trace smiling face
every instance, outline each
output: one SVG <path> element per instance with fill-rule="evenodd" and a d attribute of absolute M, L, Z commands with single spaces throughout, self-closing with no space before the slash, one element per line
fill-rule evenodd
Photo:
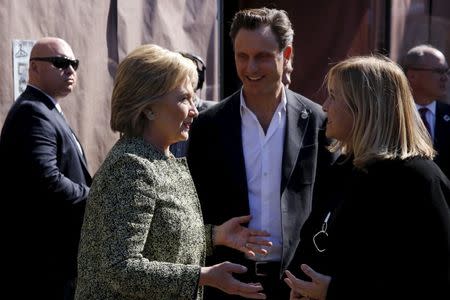
<path fill-rule="evenodd" d="M 354 118 L 347 103 L 346 103 L 342 94 L 335 87 L 330 90 L 329 96 L 326 100 L 323 105 L 323 110 L 327 113 L 328 119 L 326 130 L 326 136 L 329 138 L 333 138 L 338 140 L 342 142 L 348 142 L 351 136 L 354 120 Z"/>
<path fill-rule="evenodd" d="M 180 141 L 188 140 L 189 134 L 189 130 L 193 120 L 198 114 L 197 110 L 194 103 L 195 95 L 193 89 L 192 84 L 190 79 L 186 79 L 183 83 L 156 101 L 151 106 L 151 111 L 155 118 L 149 122 L 150 142 L 161 149 L 167 149 L 170 145 Z"/>
<path fill-rule="evenodd" d="M 30 63 L 30 84 L 34 85 L 55 99 L 63 98 L 73 91 L 77 81 L 77 74 L 71 65 L 64 69 L 55 67 L 51 62 L 32 60 Z M 63 40 L 55 38 L 45 38 L 37 42 L 33 49 L 30 57 L 60 57 L 64 56 L 75 60 L 74 54 L 70 46 Z"/>
<path fill-rule="evenodd" d="M 288 62 L 284 56 L 289 57 L 292 50 L 292 46 L 288 46 L 284 51 L 280 51 L 278 43 L 274 34 L 269 26 L 262 26 L 257 29 L 251 30 L 241 28 L 238 32 L 234 41 L 235 60 L 237 73 L 242 82 L 245 95 L 256 95 L 277 93 L 281 88 L 282 84 L 281 80 L 285 63 Z"/>

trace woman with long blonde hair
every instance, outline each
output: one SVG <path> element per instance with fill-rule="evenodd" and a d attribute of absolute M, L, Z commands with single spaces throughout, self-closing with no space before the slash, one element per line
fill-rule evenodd
<path fill-rule="evenodd" d="M 344 164 L 335 166 L 333 182 L 325 189 L 318 184 L 319 203 L 302 230 L 299 249 L 285 281 L 291 288 L 291 299 L 449 299 L 449 216 L 450 182 L 433 161 L 434 153 L 431 140 L 416 110 L 406 77 L 398 65 L 385 57 L 366 56 L 347 59 L 332 67 L 327 76 L 328 98 L 322 107 L 328 114 L 326 135 L 336 140 L 329 150 L 340 151 L 345 155 Z"/>

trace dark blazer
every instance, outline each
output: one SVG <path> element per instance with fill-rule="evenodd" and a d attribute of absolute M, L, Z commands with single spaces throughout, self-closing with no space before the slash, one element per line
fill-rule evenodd
<path fill-rule="evenodd" d="M 289 269 L 299 277 L 309 280 L 300 270 L 300 264 L 307 263 L 318 272 L 331 276 L 332 280 L 328 288 L 327 299 L 449 299 L 449 249 L 450 223 L 448 202 L 450 198 L 450 182 L 430 159 L 413 158 L 408 160 L 386 160 L 373 163 L 364 171 L 353 170 L 347 166 L 337 166 L 333 174 L 334 182 L 321 187 L 323 198 L 315 203 L 321 203 L 313 209 L 301 232 L 301 240 L 298 251 Z M 327 224 L 327 237 L 316 238 L 316 242 L 323 252 L 318 251 L 313 242 L 313 236 L 320 231 L 328 213 L 331 213 Z"/>
<path fill-rule="evenodd" d="M 450 178 L 450 105 L 437 100 L 436 105 L 436 114 L 435 129 L 434 146 L 438 154 L 435 158 L 435 162 L 441 169 L 448 178 Z"/>
<path fill-rule="evenodd" d="M 76 261 L 79 239 L 85 204 L 91 182 L 85 158 L 78 150 L 72 131 L 62 115 L 57 110 L 51 99 L 35 88 L 28 86 L 11 108 L 4 123 L 0 139 L 0 167 L 2 190 L 5 204 L 8 208 L 7 213 L 15 218 L 15 224 L 8 229 L 8 236 L 14 246 L 10 249 L 18 259 L 14 261 L 14 268 L 21 272 L 20 277 L 11 279 L 25 282 L 28 287 L 34 282 L 40 281 L 33 293 L 34 297 L 42 296 L 46 299 L 52 299 L 52 295 L 61 295 L 62 282 L 76 277 Z"/>
<path fill-rule="evenodd" d="M 240 92 L 237 92 L 213 107 L 200 114 L 197 120 L 193 123 L 191 132 L 187 158 L 202 206 L 205 222 L 209 224 L 220 224 L 232 217 L 249 215 L 249 208 L 247 183 L 241 135 Z M 325 148 L 326 140 L 324 133 L 325 116 L 319 105 L 300 95 L 286 89 L 287 99 L 287 112 L 286 129 L 282 165 L 282 174 L 280 195 L 281 201 L 283 244 L 280 276 L 291 260 L 299 241 L 299 235 L 300 229 L 310 213 L 312 190 L 316 175 L 316 170 L 321 168 L 318 163 L 325 165 L 333 158 Z M 238 263 L 244 259 L 244 255 L 237 251 L 218 246 L 207 264 L 217 263 L 227 260 Z"/>

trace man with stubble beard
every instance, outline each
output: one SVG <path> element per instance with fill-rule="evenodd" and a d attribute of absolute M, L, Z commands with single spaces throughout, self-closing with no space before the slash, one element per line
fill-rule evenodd
<path fill-rule="evenodd" d="M 214 224 L 220 224 L 229 217 L 251 214 L 252 218 L 247 227 L 268 231 L 272 245 L 265 256 L 247 257 L 236 251 L 218 247 L 206 263 L 211 264 L 226 260 L 242 264 L 249 270 L 238 279 L 247 282 L 260 282 L 268 299 L 289 299 L 289 288 L 281 279 L 297 248 L 300 229 L 311 211 L 313 187 L 321 166 L 331 162 L 332 157 L 325 147 L 327 143 L 324 133 L 326 119 L 320 105 L 286 88 L 283 83 L 282 76 L 292 56 L 293 29 L 285 11 L 276 9 L 261 8 L 239 11 L 234 17 L 230 33 L 234 49 L 236 70 L 242 83 L 242 88 L 210 109 L 200 114 L 192 126 L 187 158 L 200 200 L 205 221 Z M 205 299 L 236 299 L 231 296 L 211 290 L 205 290 Z"/>

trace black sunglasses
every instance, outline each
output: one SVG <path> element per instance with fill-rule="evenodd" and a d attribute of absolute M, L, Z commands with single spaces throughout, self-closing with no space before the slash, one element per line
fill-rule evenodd
<path fill-rule="evenodd" d="M 79 60 L 77 59 L 71 59 L 67 57 L 63 56 L 58 56 L 54 57 L 36 57 L 30 58 L 30 61 L 44 61 L 52 63 L 53 66 L 59 69 L 66 69 L 70 66 L 72 66 L 74 70 L 78 70 L 77 69 L 79 65 Z"/>

